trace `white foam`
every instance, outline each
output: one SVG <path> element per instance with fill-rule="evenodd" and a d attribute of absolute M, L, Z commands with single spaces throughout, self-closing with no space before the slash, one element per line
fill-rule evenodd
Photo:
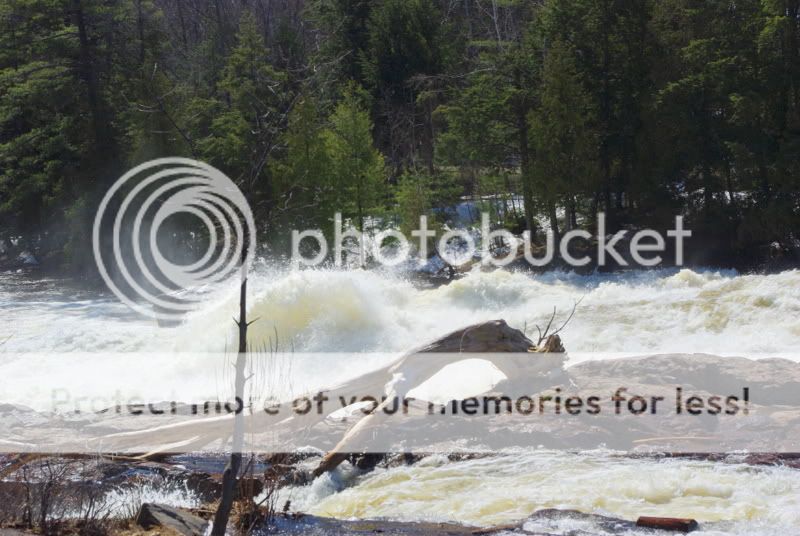
<path fill-rule="evenodd" d="M 354 480 L 352 486 L 340 492 L 321 497 L 298 488 L 292 490 L 293 504 L 318 515 L 346 518 L 373 517 L 406 520 L 453 521 L 482 526 L 518 522 L 537 510 L 548 508 L 574 509 L 633 520 L 642 515 L 695 518 L 708 528 L 700 534 L 750 535 L 757 534 L 790 534 L 800 523 L 800 508 L 795 501 L 800 491 L 800 477 L 795 470 L 778 467 L 757 467 L 701 461 L 631 459 L 600 453 L 575 454 L 541 451 L 450 463 L 422 463 L 369 473 Z M 579 527 L 550 526 L 560 531 Z M 595 533 L 598 527 L 584 526 L 584 530 Z"/>
<path fill-rule="evenodd" d="M 793 356 L 800 340 L 800 271 L 794 270 L 772 275 L 738 275 L 734 272 L 660 270 L 584 276 L 560 272 L 537 275 L 501 271 L 472 273 L 444 287 L 420 290 L 400 275 L 366 271 L 309 270 L 292 272 L 264 268 L 250 278 L 250 318 L 258 318 L 251 331 L 251 342 L 259 344 L 278 339 L 284 350 L 334 352 L 402 352 L 473 322 L 502 318 L 515 327 L 535 333 L 534 324 L 545 324 L 554 306 L 560 311 L 556 321 L 564 319 L 576 300 L 584 300 L 563 335 L 569 352 L 576 354 L 614 354 L 688 352 L 752 356 Z M 0 337 L 11 336 L 2 349 L 6 351 L 144 351 L 196 350 L 219 351 L 235 346 L 234 318 L 237 309 L 236 285 L 226 285 L 211 294 L 205 308 L 190 315 L 182 327 L 166 329 L 128 314 L 122 306 L 110 300 L 83 295 L 76 299 L 54 287 L 46 291 L 27 291 L 4 283 L 0 280 Z"/>

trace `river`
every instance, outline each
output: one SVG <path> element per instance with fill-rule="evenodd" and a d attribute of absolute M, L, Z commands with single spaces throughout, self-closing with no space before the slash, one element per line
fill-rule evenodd
<path fill-rule="evenodd" d="M 768 275 L 740 275 L 735 272 L 693 269 L 641 271 L 583 276 L 558 271 L 540 275 L 502 271 L 472 273 L 445 286 L 422 285 L 402 274 L 371 271 L 279 270 L 263 265 L 251 276 L 249 317 L 254 320 L 250 341 L 259 345 L 269 340 L 297 352 L 402 352 L 473 322 L 499 318 L 520 329 L 545 323 L 555 306 L 562 320 L 579 300 L 576 314 L 562 334 L 571 362 L 622 356 L 680 352 L 759 358 L 780 356 L 796 360 L 800 336 L 800 270 Z M 634 518 L 638 515 L 679 515 L 716 523 L 705 534 L 790 534 L 800 526 L 800 472 L 784 468 L 674 460 L 656 461 L 623 459 L 601 453 L 587 454 L 536 452 L 505 457 L 449 463 L 435 457 L 420 464 L 359 475 L 346 466 L 306 487 L 287 490 L 295 507 L 321 515 L 458 521 L 483 525 L 513 521 L 538 508 L 561 507 Z M 157 374 L 131 366 L 125 383 L 146 389 L 160 376 L 178 375 L 189 368 L 220 374 L 225 363 L 181 363 L 181 352 L 218 352 L 233 347 L 236 282 L 209 291 L 205 304 L 177 327 L 163 328 L 132 313 L 109 294 L 80 288 L 56 279 L 36 279 L 8 274 L 0 276 L 0 367 L 0 385 L 11 390 L 11 376 L 25 353 L 172 352 L 176 359 Z M 354 375 L 361 366 L 356 355 L 338 365 L 338 376 Z M 63 373 L 86 374 L 66 355 L 61 355 Z"/>
<path fill-rule="evenodd" d="M 794 357 L 800 340 L 800 271 L 794 270 L 772 275 L 739 275 L 732 271 L 690 270 L 659 270 L 583 276 L 562 272 L 534 275 L 502 271 L 473 273 L 448 285 L 427 289 L 398 274 L 363 271 L 313 270 L 290 272 L 261 268 L 250 279 L 250 317 L 259 319 L 252 327 L 251 342 L 262 342 L 278 333 L 279 339 L 299 352 L 401 352 L 471 323 L 500 317 L 519 329 L 545 323 L 555 306 L 564 319 L 576 301 L 581 300 L 574 319 L 563 332 L 568 351 L 576 358 L 593 354 L 631 354 L 681 352 L 703 352 L 721 355 Z M 132 313 L 108 293 L 78 289 L 61 281 L 0 275 L 0 341 L 10 336 L 3 349 L 12 352 L 172 351 L 223 350 L 235 335 L 231 318 L 238 308 L 235 283 L 209 293 L 205 307 L 189 315 L 182 326 L 165 329 Z"/>

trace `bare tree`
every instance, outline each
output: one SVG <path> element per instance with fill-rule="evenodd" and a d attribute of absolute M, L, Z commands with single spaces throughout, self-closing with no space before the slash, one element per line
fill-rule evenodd
<path fill-rule="evenodd" d="M 239 319 L 235 321 L 239 330 L 239 338 L 238 351 L 235 366 L 235 376 L 234 385 L 236 413 L 234 417 L 234 428 L 232 438 L 232 452 L 223 474 L 222 491 L 221 499 L 213 521 L 212 536 L 224 536 L 235 497 L 237 480 L 242 463 L 242 453 L 244 446 L 244 408 L 247 355 L 247 334 L 248 330 L 246 296 L 247 292 L 248 268 L 247 260 L 248 238 L 245 235 L 242 256 L 241 279 L 239 310 Z"/>
<path fill-rule="evenodd" d="M 583 297 L 575 302 L 569 315 L 559 328 L 552 332 L 550 332 L 557 313 L 557 309 L 554 305 L 553 311 L 543 331 L 538 324 L 533 325 L 537 328 L 538 336 L 536 347 L 538 351 L 552 353 L 562 353 L 565 351 L 558 334 L 563 331 L 572 319 L 577 309 L 583 298 Z M 528 333 L 527 324 L 522 331 Z"/>

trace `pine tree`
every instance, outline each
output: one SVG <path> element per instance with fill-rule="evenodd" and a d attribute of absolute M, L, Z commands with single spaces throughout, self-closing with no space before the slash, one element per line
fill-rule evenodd
<path fill-rule="evenodd" d="M 325 132 L 326 144 L 331 164 L 331 177 L 336 206 L 341 208 L 344 218 L 354 218 L 359 229 L 363 231 L 367 212 L 381 204 L 385 181 L 385 166 L 383 157 L 373 145 L 372 126 L 367 110 L 363 103 L 365 98 L 363 90 L 351 85 L 345 91 L 342 99 L 329 119 L 330 126 Z"/>
<path fill-rule="evenodd" d="M 208 133 L 197 143 L 202 155 L 211 162 L 216 164 L 243 185 L 244 189 L 256 197 L 263 195 L 253 191 L 264 189 L 260 183 L 283 124 L 285 102 L 284 85 L 287 77 L 273 68 L 269 60 L 268 50 L 252 13 L 247 11 L 242 14 L 236 38 L 236 44 L 227 58 L 215 95 L 210 99 L 201 99 L 195 102 L 193 108 L 206 113 Z"/>
<path fill-rule="evenodd" d="M 375 101 L 376 142 L 387 156 L 396 175 L 405 167 L 412 166 L 420 156 L 426 161 L 429 171 L 433 171 L 434 137 L 432 133 L 431 109 L 421 102 L 421 88 L 427 80 L 441 73 L 446 55 L 441 17 L 432 0 L 386 0 L 374 5 L 368 23 L 368 44 L 361 58 L 366 87 L 370 89 Z"/>
<path fill-rule="evenodd" d="M 529 26 L 535 6 L 531 3 L 512 1 L 497 7 L 506 11 L 503 20 L 509 21 L 503 32 L 496 18 L 485 39 L 475 39 L 468 45 L 476 56 L 475 63 L 464 80 L 466 84 L 453 87 L 450 101 L 438 111 L 448 126 L 440 136 L 441 153 L 448 163 L 465 167 L 475 178 L 482 168 L 489 168 L 494 172 L 514 166 L 519 170 L 519 185 L 523 199 L 526 229 L 534 231 L 536 210 L 534 199 L 533 177 L 528 116 L 534 104 L 538 84 L 537 57 Z"/>
<path fill-rule="evenodd" d="M 597 153 L 598 143 L 594 127 L 596 116 L 594 102 L 590 99 L 575 65 L 575 50 L 564 42 L 556 41 L 547 49 L 542 71 L 538 103 L 530 115 L 536 186 L 542 204 L 550 220 L 550 228 L 558 235 L 559 229 L 556 213 L 556 205 L 568 206 L 568 226 L 574 224 L 576 199 L 580 196 L 586 198 L 593 184 L 593 173 L 597 168 L 598 157 Z"/>
<path fill-rule="evenodd" d="M 318 101 L 311 96 L 304 96 L 296 104 L 289 117 L 287 130 L 284 135 L 285 153 L 281 159 L 274 161 L 271 170 L 274 193 L 282 218 L 289 217 L 297 224 L 305 225 L 311 228 L 326 228 L 323 224 L 329 221 L 335 209 L 334 203 L 335 197 L 333 178 L 331 174 L 331 163 L 323 125 L 319 116 L 320 108 Z"/>
<path fill-rule="evenodd" d="M 310 3 L 308 12 L 311 19 L 322 32 L 319 53 L 311 60 L 325 70 L 324 76 L 332 76 L 326 71 L 334 70 L 333 78 L 342 81 L 352 80 L 362 85 L 367 82 L 363 70 L 363 58 L 369 42 L 368 22 L 375 2 L 368 0 L 314 0 Z"/>
<path fill-rule="evenodd" d="M 431 179 L 425 175 L 406 173 L 401 177 L 395 190 L 395 195 L 398 205 L 401 231 L 408 237 L 413 230 L 418 229 L 421 216 L 430 216 L 433 202 L 433 192 L 431 186 Z"/>
<path fill-rule="evenodd" d="M 5 233 L 20 234 L 30 242 L 26 245 L 44 255 L 61 257 L 77 271 L 86 272 L 92 263 L 85 239 L 97 199 L 119 171 L 123 160 L 120 146 L 123 133 L 116 121 L 113 105 L 121 90 L 121 85 L 137 63 L 125 54 L 124 43 L 116 43 L 114 37 L 131 29 L 132 13 L 123 5 L 110 5 L 92 0 L 11 0 L 0 5 L 0 183 L 0 225 Z"/>

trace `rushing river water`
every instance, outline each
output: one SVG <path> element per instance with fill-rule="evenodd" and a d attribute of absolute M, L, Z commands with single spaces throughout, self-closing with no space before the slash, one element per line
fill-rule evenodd
<path fill-rule="evenodd" d="M 350 475 L 349 467 L 319 479 L 311 486 L 286 490 L 282 497 L 293 501 L 294 506 L 319 515 L 344 518 L 385 517 L 402 520 L 454 521 L 483 526 L 517 522 L 538 509 L 549 508 L 573 509 L 634 519 L 642 515 L 690 517 L 707 523 L 705 535 L 779 535 L 800 533 L 800 509 L 796 503 L 800 494 L 800 477 L 794 469 L 680 460 L 637 460 L 597 452 L 578 454 L 545 451 L 472 460 L 453 463 L 434 456 L 410 466 L 377 471 L 364 476 Z M 563 530 L 582 528 L 593 534 L 606 534 L 595 527 L 536 527 L 559 534 Z"/>
<path fill-rule="evenodd" d="M 733 272 L 670 270 L 584 276 L 558 272 L 535 276 L 503 271 L 471 274 L 448 285 L 422 289 L 400 275 L 353 271 L 320 271 L 284 272 L 262 269 L 250 281 L 250 318 L 258 318 L 251 331 L 251 342 L 263 342 L 277 334 L 282 342 L 300 352 L 402 352 L 473 322 L 501 318 L 519 329 L 545 323 L 555 305 L 563 319 L 576 301 L 581 300 L 576 315 L 563 334 L 568 349 L 572 355 L 592 354 L 690 352 L 746 356 L 794 356 L 800 339 L 800 270 L 771 275 L 738 275 Z M 206 307 L 189 315 L 182 326 L 165 329 L 135 315 L 109 295 L 71 288 L 56 280 L 32 280 L 0 275 L 0 341 L 10 336 L 3 348 L 7 351 L 105 352 L 146 351 L 219 351 L 235 340 L 232 318 L 238 307 L 235 283 L 209 294 Z"/>
<path fill-rule="evenodd" d="M 478 321 L 501 318 L 519 329 L 545 323 L 555 305 L 562 320 L 580 299 L 575 317 L 562 334 L 572 362 L 622 355 L 692 352 L 760 358 L 782 356 L 796 360 L 800 337 L 800 272 L 796 270 L 768 276 L 685 269 L 582 276 L 566 273 L 535 275 L 508 272 L 474 273 L 443 287 L 424 287 L 398 274 L 314 270 L 291 272 L 262 268 L 250 280 L 250 318 L 258 318 L 251 331 L 251 341 L 258 344 L 277 337 L 281 345 L 296 352 L 403 352 L 450 331 Z M 519 519 L 537 508 L 558 507 L 630 517 L 647 514 L 693 516 L 702 521 L 722 522 L 706 534 L 791 534 L 800 532 L 800 472 L 790 469 L 692 461 L 653 461 L 610 458 L 601 454 L 588 455 L 536 452 L 507 457 L 451 463 L 433 458 L 421 464 L 358 476 L 346 466 L 306 487 L 288 491 L 296 508 L 331 516 L 447 520 L 485 525 Z M 189 315 L 182 325 L 168 329 L 136 316 L 108 294 L 78 289 L 58 280 L 39 280 L 4 274 L 0 278 L 0 384 L 9 393 L 25 352 L 174 352 L 175 358 L 156 372 L 131 365 L 125 383 L 145 390 L 160 380 L 169 381 L 191 369 L 195 379 L 222 373 L 225 363 L 184 362 L 180 351 L 222 351 L 235 343 L 233 321 L 237 306 L 236 282 L 209 293 L 205 307 Z M 51 375 L 86 375 L 78 363 L 63 355 L 59 366 L 48 370 Z M 355 375 L 363 365 L 355 355 L 350 362 L 338 361 L 337 376 Z M 185 389 L 203 385 L 186 380 Z"/>

